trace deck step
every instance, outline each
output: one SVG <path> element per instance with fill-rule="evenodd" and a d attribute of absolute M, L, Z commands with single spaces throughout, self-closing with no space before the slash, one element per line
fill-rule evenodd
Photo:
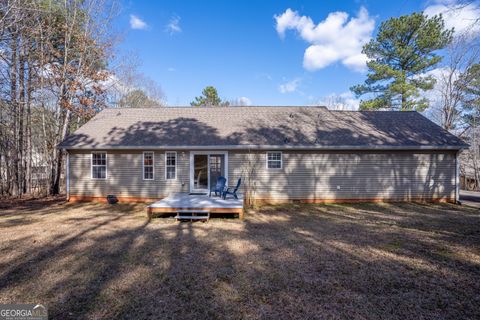
<path fill-rule="evenodd" d="M 179 210 L 177 211 L 177 215 L 175 218 L 178 220 L 206 220 L 208 221 L 210 217 L 210 212 L 206 210 Z"/>
<path fill-rule="evenodd" d="M 185 219 L 186 220 L 203 220 L 201 219 L 205 220 L 208 220 L 209 218 L 209 216 L 180 216 L 178 215 L 174 218 L 181 220 Z"/>

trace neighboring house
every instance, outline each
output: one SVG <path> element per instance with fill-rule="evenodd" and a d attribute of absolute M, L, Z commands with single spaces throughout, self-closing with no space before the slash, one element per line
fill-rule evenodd
<path fill-rule="evenodd" d="M 330 111 L 323 107 L 168 107 L 164 108 L 107 109 L 101 112 L 61 143 L 60 147 L 68 151 L 67 172 L 67 187 L 69 200 L 88 200 L 103 199 L 111 193 L 121 200 L 155 200 L 177 192 L 206 193 L 218 176 L 226 176 L 229 185 L 235 184 L 238 178 L 243 177 L 242 191 L 255 200 L 267 202 L 300 201 L 309 202 L 336 201 L 407 201 L 414 200 L 437 201 L 454 201 L 458 199 L 459 173 L 457 157 L 460 149 L 467 147 L 465 143 L 416 112 L 359 111 Z"/>
<path fill-rule="evenodd" d="M 475 191 L 479 190 L 479 182 L 476 176 L 476 171 L 472 164 L 473 163 L 461 155 L 459 159 L 464 161 L 460 161 L 460 188 L 464 190 Z"/>

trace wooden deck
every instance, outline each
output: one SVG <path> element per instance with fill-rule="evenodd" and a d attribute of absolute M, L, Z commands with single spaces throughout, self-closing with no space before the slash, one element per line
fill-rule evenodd
<path fill-rule="evenodd" d="M 213 216 L 216 214 L 238 214 L 241 219 L 243 218 L 243 198 L 240 194 L 238 200 L 230 196 L 225 201 L 219 197 L 210 197 L 207 195 L 194 195 L 187 193 L 177 193 L 148 205 L 147 210 L 149 217 L 156 214 L 170 214 L 185 210 L 192 211 L 196 210 L 201 211 L 208 211 Z"/>

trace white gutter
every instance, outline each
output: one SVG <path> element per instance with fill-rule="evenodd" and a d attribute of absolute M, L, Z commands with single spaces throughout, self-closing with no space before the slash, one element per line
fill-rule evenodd
<path fill-rule="evenodd" d="M 67 201 L 69 201 L 70 193 L 70 163 L 69 154 L 67 151 L 66 166 L 66 185 Z"/>
<path fill-rule="evenodd" d="M 460 150 L 468 147 L 468 145 L 454 146 L 384 146 L 380 145 L 370 146 L 301 146 L 297 146 L 261 145 L 224 145 L 202 146 L 187 146 L 183 145 L 173 146 L 154 146 L 150 145 L 140 146 L 117 146 L 97 145 L 95 146 L 73 147 L 59 147 L 68 150 L 137 150 L 166 150 L 170 149 L 183 150 L 245 150 L 249 149 L 254 150 L 348 150 L 346 151 L 353 150 Z"/>

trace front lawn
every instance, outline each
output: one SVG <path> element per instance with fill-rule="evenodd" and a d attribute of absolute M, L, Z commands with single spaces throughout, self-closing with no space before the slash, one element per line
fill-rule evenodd
<path fill-rule="evenodd" d="M 66 204 L 59 200 L 27 204 L 21 203 L 0 210 L 0 303 L 41 303 L 47 306 L 51 319 L 146 318 L 156 319 L 163 318 L 194 319 L 209 318 L 282 319 L 286 318 L 413 319 L 453 319 L 480 318 L 480 213 L 478 209 L 449 205 L 396 204 L 314 205 L 292 205 L 265 207 L 247 214 L 244 221 L 232 219 L 214 219 L 207 223 L 177 223 L 170 219 L 146 219 L 144 205 Z"/>

